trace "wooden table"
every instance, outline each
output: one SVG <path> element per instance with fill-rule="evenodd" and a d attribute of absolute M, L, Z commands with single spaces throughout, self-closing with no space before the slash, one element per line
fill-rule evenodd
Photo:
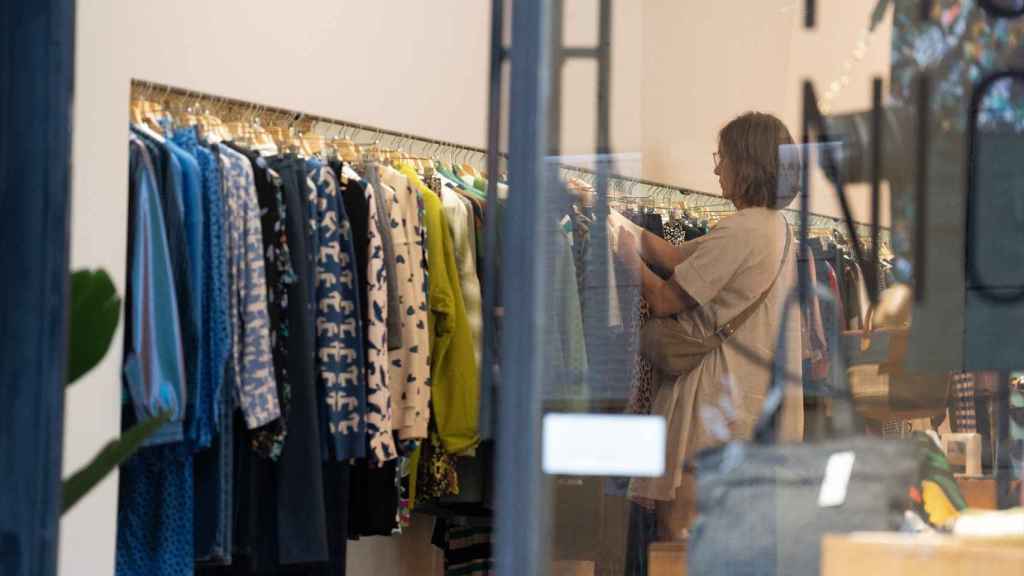
<path fill-rule="evenodd" d="M 826 536 L 823 541 L 821 576 L 978 576 L 1024 576 L 1024 539 L 993 539 L 971 538 L 937 535 L 913 535 L 885 532 Z"/>

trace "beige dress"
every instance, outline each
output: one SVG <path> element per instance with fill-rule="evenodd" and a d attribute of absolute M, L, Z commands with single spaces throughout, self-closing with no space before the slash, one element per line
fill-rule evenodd
<path fill-rule="evenodd" d="M 771 364 L 786 296 L 795 289 L 797 244 L 792 242 L 782 273 L 763 304 L 723 346 L 707 354 L 697 368 L 675 380 L 655 373 L 656 394 L 651 412 L 667 420 L 666 474 L 659 478 L 634 479 L 630 489 L 631 497 L 665 501 L 674 499 L 683 479 L 683 460 L 703 449 L 735 439 L 750 439 L 770 381 Z M 681 245 L 685 260 L 676 268 L 673 278 L 700 306 L 696 310 L 678 315 L 677 320 L 688 334 L 702 339 L 747 308 L 769 287 L 779 270 L 788 230 L 781 212 L 764 208 L 749 208 L 722 220 L 708 235 Z M 787 324 L 785 368 L 791 379 L 787 388 L 779 436 L 782 441 L 800 441 L 803 434 L 802 371 L 799 306 L 792 306 Z"/>

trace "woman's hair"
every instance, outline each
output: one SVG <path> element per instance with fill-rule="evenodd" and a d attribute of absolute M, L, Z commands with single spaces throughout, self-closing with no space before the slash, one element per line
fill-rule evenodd
<path fill-rule="evenodd" d="M 743 205 L 782 209 L 789 205 L 799 190 L 800 178 L 800 164 L 799 151 L 785 125 L 773 115 L 757 112 L 747 112 L 730 121 L 719 133 L 718 149 L 731 173 L 736 197 Z"/>

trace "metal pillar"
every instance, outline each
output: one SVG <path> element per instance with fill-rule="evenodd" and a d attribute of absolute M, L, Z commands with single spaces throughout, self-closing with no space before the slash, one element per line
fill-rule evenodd
<path fill-rule="evenodd" d="M 504 220 L 503 275 L 506 280 L 514 279 L 515 289 L 502 287 L 506 321 L 502 336 L 502 381 L 515 384 L 501 386 L 498 418 L 496 532 L 499 545 L 496 556 L 497 573 L 508 575 L 547 573 L 547 539 L 541 535 L 545 525 L 544 486 L 540 466 L 541 431 L 538 425 L 541 412 L 542 345 L 543 335 L 534 317 L 542 308 L 544 299 L 542 270 L 543 235 L 539 233 L 543 193 L 546 183 L 543 156 L 547 146 L 547 111 L 549 103 L 549 65 L 550 57 L 550 0 L 523 0 L 515 3 L 513 14 L 513 40 L 511 52 L 511 84 L 515 96 L 510 103 L 511 116 L 509 153 L 510 185 L 517 191 L 509 197 Z"/>

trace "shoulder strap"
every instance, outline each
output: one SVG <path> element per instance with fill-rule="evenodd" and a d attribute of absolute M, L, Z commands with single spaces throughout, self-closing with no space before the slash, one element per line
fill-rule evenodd
<path fill-rule="evenodd" d="M 774 278 L 768 287 L 755 301 L 736 316 L 724 324 L 711 335 L 705 339 L 705 344 L 711 347 L 716 347 L 722 344 L 735 333 L 737 329 L 751 317 L 766 299 L 773 289 L 784 269 L 787 261 L 791 243 L 791 231 L 788 223 L 784 220 L 786 229 L 785 236 L 786 237 L 784 250 L 779 268 Z"/>

